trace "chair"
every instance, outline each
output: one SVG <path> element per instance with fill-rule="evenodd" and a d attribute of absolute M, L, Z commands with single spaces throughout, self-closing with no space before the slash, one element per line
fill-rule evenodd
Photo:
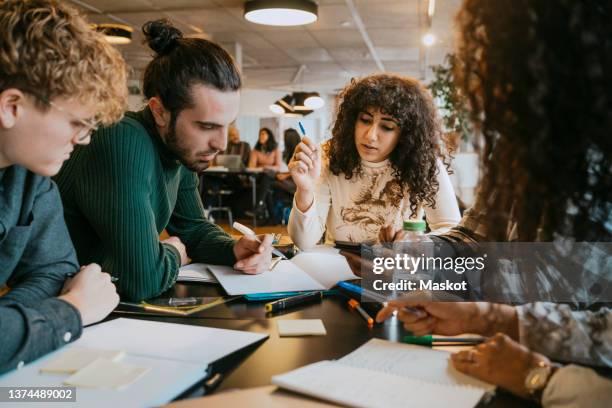
<path fill-rule="evenodd" d="M 213 223 L 215 220 L 212 213 L 219 212 L 226 213 L 228 222 L 230 226 L 233 224 L 233 216 L 232 209 L 228 206 L 223 206 L 223 196 L 227 197 L 235 193 L 233 190 L 225 188 L 223 177 L 220 178 L 214 182 L 204 183 L 203 176 L 200 181 L 202 201 L 206 202 L 204 195 L 211 197 L 216 197 L 217 201 L 217 205 L 213 205 L 209 203 L 205 210 L 206 217 Z"/>
<path fill-rule="evenodd" d="M 223 206 L 222 201 L 222 196 L 231 196 L 234 192 L 230 190 L 221 190 L 223 189 L 215 191 L 213 190 L 207 190 L 207 194 L 212 196 L 216 195 L 218 200 L 217 206 L 213 206 L 209 205 L 207 209 L 208 213 L 208 217 L 210 221 L 214 222 L 215 221 L 212 214 L 215 212 L 223 212 L 227 213 L 227 217 L 229 225 L 233 225 L 233 216 L 231 208 L 227 206 Z"/>

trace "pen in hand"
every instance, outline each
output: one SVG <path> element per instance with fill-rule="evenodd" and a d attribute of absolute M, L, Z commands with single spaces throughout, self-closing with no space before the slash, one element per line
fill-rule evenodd
<path fill-rule="evenodd" d="M 253 230 L 242 224 L 237 222 L 234 222 L 232 226 L 235 229 L 241 233 L 246 236 L 252 236 L 257 242 L 261 243 L 261 241 L 257 236 Z M 272 249 L 272 253 L 281 258 L 286 260 L 288 259 L 282 252 L 277 249 L 273 247 Z"/>

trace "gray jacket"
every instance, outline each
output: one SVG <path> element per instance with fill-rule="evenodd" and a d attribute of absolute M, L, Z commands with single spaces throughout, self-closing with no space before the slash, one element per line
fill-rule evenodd
<path fill-rule="evenodd" d="M 0 297 L 0 374 L 17 368 L 78 338 L 82 331 L 81 315 L 72 305 L 54 297 L 59 294 L 67 275 L 79 271 L 75 252 L 64 222 L 62 206 L 56 185 L 48 178 L 37 175 L 19 166 L 11 166 L 0 170 L 0 292 L 8 286 L 9 292 Z"/>

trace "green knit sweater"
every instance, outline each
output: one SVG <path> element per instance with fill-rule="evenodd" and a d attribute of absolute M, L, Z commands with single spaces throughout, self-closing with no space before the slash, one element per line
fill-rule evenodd
<path fill-rule="evenodd" d="M 178 236 L 185 245 L 189 257 L 195 262 L 231 265 L 236 261 L 233 251 L 234 241 L 222 229 L 205 219 L 201 199 L 199 195 L 197 175 L 183 166 L 165 146 L 155 126 L 151 112 L 148 108 L 139 112 L 128 112 L 122 121 L 111 127 L 99 129 L 93 136 L 89 146 L 79 146 L 55 178 L 61 193 L 67 225 L 81 264 L 99 263 L 104 270 L 119 278 L 117 288 L 123 298 L 133 300 L 146 299 L 160 294 L 175 283 L 180 265 L 180 254 L 173 246 L 159 242 L 159 235 L 165 228 L 172 236 Z"/>

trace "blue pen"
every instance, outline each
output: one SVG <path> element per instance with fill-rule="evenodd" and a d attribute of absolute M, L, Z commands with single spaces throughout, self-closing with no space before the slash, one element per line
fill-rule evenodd
<path fill-rule="evenodd" d="M 306 136 L 305 130 L 301 122 L 302 121 L 298 121 L 298 124 L 301 131 L 304 137 L 305 136 Z"/>

